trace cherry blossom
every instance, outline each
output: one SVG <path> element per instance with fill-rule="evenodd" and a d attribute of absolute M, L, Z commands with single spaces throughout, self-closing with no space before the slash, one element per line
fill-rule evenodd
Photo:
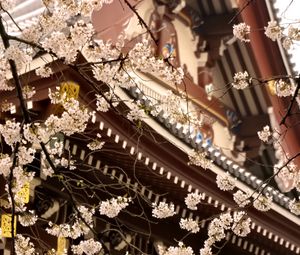
<path fill-rule="evenodd" d="M 264 28 L 265 30 L 265 35 L 271 39 L 273 41 L 275 41 L 281 38 L 282 38 L 283 34 L 282 33 L 282 28 L 276 23 L 278 22 L 273 20 L 268 22 L 268 26 Z"/>
<path fill-rule="evenodd" d="M 179 242 L 177 247 L 171 246 L 167 249 L 168 250 L 161 255 L 194 255 L 194 253 L 191 247 L 185 247 L 183 243 L 181 242 Z"/>
<path fill-rule="evenodd" d="M 235 73 L 235 74 L 233 78 L 234 80 L 232 84 L 233 87 L 237 89 L 243 89 L 247 88 L 250 84 L 251 82 L 251 78 L 248 73 L 247 71 L 243 71 L 245 72 L 241 72 Z"/>
<path fill-rule="evenodd" d="M 102 201 L 100 204 L 100 209 L 99 207 L 100 214 L 105 215 L 110 218 L 114 218 L 115 217 L 119 214 L 121 210 L 126 208 L 131 200 L 131 198 L 129 198 L 118 196 L 120 197 L 109 199 L 111 200 Z"/>
<path fill-rule="evenodd" d="M 1 173 L 4 177 L 8 177 L 9 173 L 10 173 L 10 169 L 12 165 L 12 162 L 10 156 L 8 154 L 4 154 L 0 153 L 0 175 Z"/>
<path fill-rule="evenodd" d="M 255 208 L 260 211 L 265 211 L 263 212 L 270 210 L 272 203 L 272 197 L 270 196 L 266 196 L 260 195 L 254 200 L 253 204 L 254 208 Z"/>
<path fill-rule="evenodd" d="M 52 69 L 51 68 L 44 65 L 45 66 L 41 66 L 35 70 L 35 73 L 39 76 L 45 78 L 50 77 L 53 73 Z"/>
<path fill-rule="evenodd" d="M 300 39 L 300 30 L 299 28 L 292 25 L 291 24 L 288 28 L 288 34 L 287 34 L 290 39 L 293 40 L 299 41 Z"/>
<path fill-rule="evenodd" d="M 8 145 L 13 146 L 15 143 L 20 141 L 21 139 L 21 135 L 20 131 L 21 129 L 21 125 L 19 122 L 15 122 L 15 120 L 13 119 L 11 120 L 7 120 L 4 125 L 2 124 L 0 124 L 0 132 L 2 136 L 3 136 L 5 141 Z"/>
<path fill-rule="evenodd" d="M 204 194 L 193 193 L 189 193 L 185 199 L 185 203 L 190 210 L 197 210 L 197 206 L 201 201 L 202 200 L 205 198 Z"/>
<path fill-rule="evenodd" d="M 238 204 L 239 207 L 244 207 L 250 203 L 250 193 L 249 189 L 245 194 L 243 191 L 239 190 L 235 193 L 234 193 L 233 197 L 234 201 Z"/>
<path fill-rule="evenodd" d="M 216 242 L 220 241 L 226 237 L 223 225 L 223 222 L 218 218 L 216 218 L 212 220 L 208 227 L 208 235 L 212 240 L 212 242 Z"/>
<path fill-rule="evenodd" d="M 36 254 L 35 252 L 35 248 L 33 243 L 31 242 L 29 237 L 24 237 L 23 235 L 19 234 L 16 235 L 15 244 L 15 253 L 18 255 L 29 255 Z"/>
<path fill-rule="evenodd" d="M 232 231 L 238 236 L 244 237 L 248 235 L 251 231 L 250 225 L 251 221 L 251 219 L 247 217 L 246 219 L 246 214 L 244 211 L 240 211 L 235 213 L 234 214 L 233 218 L 234 222 L 232 226 Z"/>
<path fill-rule="evenodd" d="M 36 216 L 32 210 L 29 210 L 28 213 L 24 213 L 23 215 L 19 215 L 18 219 L 21 225 L 27 227 L 27 226 L 31 226 L 35 224 L 38 218 L 37 215 Z"/>
<path fill-rule="evenodd" d="M 75 239 L 79 237 L 88 233 L 90 229 L 81 221 L 76 218 L 76 220 L 71 224 L 65 223 L 57 225 L 52 223 L 53 222 L 49 222 L 49 228 L 46 228 L 46 232 L 51 235 L 58 237 L 62 237 Z"/>
<path fill-rule="evenodd" d="M 300 216 L 300 202 L 295 200 L 291 201 L 289 204 L 289 208 L 292 213 L 298 216 L 299 214 Z"/>
<path fill-rule="evenodd" d="M 194 150 L 187 156 L 189 156 L 189 160 L 188 164 L 190 165 L 194 165 L 202 167 L 203 169 L 207 169 L 211 167 L 212 165 L 212 160 L 211 160 L 207 158 L 207 154 L 206 152 L 194 151 Z"/>
<path fill-rule="evenodd" d="M 11 10 L 15 5 L 16 4 L 16 0 L 1 0 L 1 8 L 2 8 L 7 11 Z"/>
<path fill-rule="evenodd" d="M 192 233 L 196 233 L 200 231 L 199 225 L 197 221 L 194 220 L 189 218 L 190 219 L 185 219 L 181 218 L 180 223 L 180 228 L 184 229 L 191 232 Z"/>
<path fill-rule="evenodd" d="M 143 120 L 146 116 L 145 112 L 144 111 L 139 104 L 133 104 L 131 110 L 130 108 L 130 112 L 127 115 L 127 119 L 129 119 L 131 121 L 138 121 Z"/>
<path fill-rule="evenodd" d="M 87 239 L 89 240 L 79 241 L 81 242 L 77 245 L 73 245 L 71 246 L 72 250 L 73 253 L 76 254 L 80 255 L 85 254 L 89 255 L 98 254 L 102 248 L 102 244 L 99 242 L 92 239 Z"/>
<path fill-rule="evenodd" d="M 257 132 L 259 139 L 263 141 L 264 142 L 268 142 L 270 137 L 273 134 L 270 132 L 270 128 L 267 124 L 266 126 L 264 126 L 262 131 L 259 131 Z"/>
<path fill-rule="evenodd" d="M 276 95 L 280 97 L 285 97 L 293 95 L 294 89 L 290 82 L 288 82 L 282 79 L 278 79 L 280 80 L 276 80 L 275 83 Z"/>
<path fill-rule="evenodd" d="M 232 178 L 228 172 L 224 175 L 225 176 L 217 175 L 216 180 L 217 185 L 219 189 L 224 191 L 233 190 L 235 186 L 235 179 Z"/>
<path fill-rule="evenodd" d="M 168 204 L 165 202 L 159 202 L 158 206 L 156 203 L 153 203 L 152 205 L 153 209 L 152 210 L 152 216 L 160 219 L 170 217 L 176 214 L 174 206 L 174 204 Z"/>
<path fill-rule="evenodd" d="M 250 34 L 250 26 L 245 23 L 240 23 L 236 25 L 233 25 L 233 35 L 238 39 L 245 42 L 250 42 L 250 39 L 248 39 L 248 35 Z"/>

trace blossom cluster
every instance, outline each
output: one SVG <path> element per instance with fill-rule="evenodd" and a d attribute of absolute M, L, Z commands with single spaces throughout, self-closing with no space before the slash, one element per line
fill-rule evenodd
<path fill-rule="evenodd" d="M 16 255 L 29 255 L 36 254 L 35 252 L 35 248 L 33 243 L 31 242 L 29 237 L 24 237 L 23 235 L 19 234 L 17 234 L 15 240 L 15 251 Z"/>
<path fill-rule="evenodd" d="M 89 231 L 88 225 L 87 227 L 85 224 L 85 223 L 78 219 L 76 219 L 73 224 L 64 223 L 62 224 L 57 225 L 52 223 L 53 222 L 49 222 L 49 228 L 46 228 L 46 232 L 51 235 L 58 237 L 70 238 L 75 239 L 79 237 L 88 233 Z"/>
<path fill-rule="evenodd" d="M 292 86 L 291 82 L 288 81 L 284 79 L 279 79 L 275 81 L 275 92 L 277 96 L 281 97 L 285 97 L 293 95 L 293 94 L 295 90 L 294 86 Z"/>
<path fill-rule="evenodd" d="M 152 216 L 160 219 L 170 217 L 176 214 L 174 204 L 170 203 L 170 204 L 161 201 L 159 204 L 155 203 L 152 204 L 153 209 L 152 210 Z"/>
<path fill-rule="evenodd" d="M 85 254 L 90 255 L 97 254 L 101 251 L 102 247 L 102 245 L 100 242 L 96 241 L 93 239 L 87 239 L 89 240 L 79 241 L 81 242 L 77 245 L 72 245 L 71 248 L 73 253 L 79 255 Z"/>
<path fill-rule="evenodd" d="M 200 200 L 204 200 L 205 196 L 204 194 L 193 193 L 189 193 L 185 199 L 185 203 L 188 209 L 193 210 L 197 210 L 197 205 L 202 201 Z"/>
<path fill-rule="evenodd" d="M 163 251 L 162 255 L 194 255 L 194 252 L 192 248 L 188 246 L 187 248 L 182 242 L 179 242 L 177 247 L 171 246 L 164 252 Z"/>
<path fill-rule="evenodd" d="M 263 141 L 264 142 L 268 142 L 270 137 L 272 134 L 270 130 L 270 128 L 267 124 L 266 126 L 264 126 L 262 131 L 259 131 L 257 132 L 259 139 Z"/>
<path fill-rule="evenodd" d="M 40 66 L 39 68 L 35 70 L 36 75 L 41 76 L 39 77 L 45 78 L 50 77 L 53 73 L 52 69 L 50 67 L 43 65 L 45 66 Z"/>
<path fill-rule="evenodd" d="M 298 216 L 299 214 L 300 216 L 300 202 L 295 200 L 291 201 L 289 204 L 289 208 L 292 213 Z"/>
<path fill-rule="evenodd" d="M 187 156 L 189 157 L 189 161 L 188 164 L 190 165 L 194 165 L 202 167 L 203 169 L 207 169 L 211 167 L 212 165 L 212 160 L 211 160 L 207 158 L 207 154 L 206 152 L 194 151 L 194 150 Z"/>
<path fill-rule="evenodd" d="M 250 38 L 249 40 L 248 36 L 250 33 L 250 26 L 245 23 L 241 23 L 233 25 L 233 35 L 240 40 L 246 42 L 250 42 Z"/>
<path fill-rule="evenodd" d="M 238 204 L 239 207 L 244 207 L 250 203 L 251 194 L 249 190 L 247 190 L 245 194 L 243 191 L 239 190 L 235 193 L 234 193 L 233 197 L 234 201 Z"/>
<path fill-rule="evenodd" d="M 220 190 L 226 191 L 233 190 L 235 186 L 235 179 L 231 177 L 229 173 L 227 172 L 224 176 L 218 175 L 217 174 L 216 181 L 217 185 Z"/>
<path fill-rule="evenodd" d="M 94 151 L 97 150 L 101 150 L 105 143 L 104 141 L 98 140 L 102 137 L 101 136 L 98 132 L 97 136 L 98 137 L 91 142 L 87 144 L 87 146 L 90 150 Z"/>
<path fill-rule="evenodd" d="M 283 47 L 287 50 L 291 48 L 295 42 L 300 40 L 300 29 L 294 24 L 288 24 L 288 26 L 284 28 L 284 25 L 279 25 L 276 20 L 271 20 L 271 22 L 270 20 L 265 28 L 264 26 L 264 34 L 273 41 L 275 41 L 279 40 L 282 44 Z M 245 23 L 238 23 L 240 24 L 233 25 L 233 35 L 238 39 L 245 42 L 250 42 L 249 36 L 250 32 L 250 26 Z"/>
<path fill-rule="evenodd" d="M 107 112 L 110 108 L 111 104 L 113 107 L 117 107 L 120 101 L 117 97 L 113 92 L 114 91 L 109 91 L 111 92 L 106 92 L 102 95 L 96 94 L 96 110 L 102 112 Z"/>
<path fill-rule="evenodd" d="M 29 210 L 28 213 L 24 213 L 23 215 L 19 215 L 18 220 L 22 226 L 26 226 L 25 227 L 34 225 L 36 222 L 38 218 L 37 215 L 36 216 L 32 210 Z"/>
<path fill-rule="evenodd" d="M 225 230 L 230 230 L 234 232 L 237 236 L 241 236 L 243 237 L 249 234 L 251 230 L 250 227 L 251 219 L 246 217 L 246 214 L 243 210 L 238 212 L 234 212 L 232 216 L 230 212 L 222 214 L 218 218 L 214 218 L 211 222 L 208 227 L 208 239 L 204 243 L 204 247 L 200 251 L 200 255 L 208 255 L 208 254 L 212 255 L 212 248 L 215 243 L 220 241 L 224 239 L 226 236 Z"/>
<path fill-rule="evenodd" d="M 129 119 L 131 121 L 139 121 L 143 120 L 146 116 L 145 111 L 141 108 L 140 104 L 133 104 L 128 114 L 127 115 L 127 119 Z"/>
<path fill-rule="evenodd" d="M 61 102 L 65 110 L 60 117 L 52 114 L 48 117 L 44 124 L 48 127 L 48 132 L 53 135 L 61 132 L 69 136 L 73 134 L 82 132 L 86 129 L 87 123 L 91 116 L 91 113 L 89 113 L 87 108 L 81 106 L 78 100 L 71 98 L 65 102 Z"/>
<path fill-rule="evenodd" d="M 79 237 L 88 233 L 90 229 L 89 229 L 93 224 L 93 216 L 95 212 L 94 208 L 90 209 L 82 205 L 81 205 L 77 207 L 77 208 L 80 214 L 80 216 L 76 214 L 75 213 L 73 223 L 65 223 L 57 225 L 52 223 L 53 222 L 49 222 L 49 228 L 46 228 L 46 232 L 51 235 L 58 237 L 62 237 L 75 239 Z M 83 222 L 81 219 L 82 217 L 84 220 Z"/>
<path fill-rule="evenodd" d="M 251 78 L 248 73 L 247 71 L 243 71 L 245 72 L 241 72 L 235 73 L 233 78 L 234 80 L 232 84 L 233 87 L 237 89 L 243 89 L 247 88 L 250 84 L 251 82 Z"/>
<path fill-rule="evenodd" d="M 272 204 L 272 200 L 273 200 L 272 196 L 257 195 L 259 196 L 255 198 L 253 204 L 254 208 L 258 209 L 257 210 L 265 212 L 266 211 L 270 210 Z"/>
<path fill-rule="evenodd" d="M 126 208 L 131 200 L 131 198 L 123 197 L 119 196 L 116 198 L 112 198 L 109 200 L 103 201 L 100 203 L 100 207 L 99 210 L 101 215 L 105 215 L 110 218 L 114 218 L 115 217 L 119 214 L 121 210 Z"/>
<path fill-rule="evenodd" d="M 190 218 L 187 219 L 181 218 L 180 223 L 180 228 L 184 229 L 191 232 L 192 233 L 196 233 L 200 231 L 200 229 L 198 221 L 194 220 Z"/>

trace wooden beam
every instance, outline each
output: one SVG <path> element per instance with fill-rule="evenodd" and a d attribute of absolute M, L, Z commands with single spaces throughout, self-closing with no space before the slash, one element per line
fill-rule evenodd
<path fill-rule="evenodd" d="M 226 13 L 222 14 L 218 14 L 206 16 L 203 20 L 202 25 L 201 25 L 194 30 L 205 37 L 212 36 L 217 36 L 224 37 L 222 36 L 232 35 L 232 25 L 228 24 L 229 20 L 233 17 L 234 13 Z"/>

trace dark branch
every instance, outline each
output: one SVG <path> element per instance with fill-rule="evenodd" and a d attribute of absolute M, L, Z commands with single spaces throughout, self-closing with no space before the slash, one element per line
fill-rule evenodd
<path fill-rule="evenodd" d="M 299 92 L 300 86 L 300 78 L 296 78 L 297 86 L 295 90 L 294 94 L 291 100 L 288 108 L 285 114 L 280 123 L 280 125 L 285 125 L 286 120 L 291 114 L 292 108 L 295 102 Z"/>

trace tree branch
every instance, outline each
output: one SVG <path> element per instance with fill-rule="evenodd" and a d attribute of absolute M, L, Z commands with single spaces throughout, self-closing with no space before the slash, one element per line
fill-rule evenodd
<path fill-rule="evenodd" d="M 285 125 L 286 119 L 291 115 L 291 111 L 294 103 L 295 102 L 299 92 L 300 88 L 300 78 L 296 78 L 297 86 L 295 90 L 294 94 L 291 100 L 288 108 L 284 116 L 280 122 L 279 124 L 281 125 Z"/>

